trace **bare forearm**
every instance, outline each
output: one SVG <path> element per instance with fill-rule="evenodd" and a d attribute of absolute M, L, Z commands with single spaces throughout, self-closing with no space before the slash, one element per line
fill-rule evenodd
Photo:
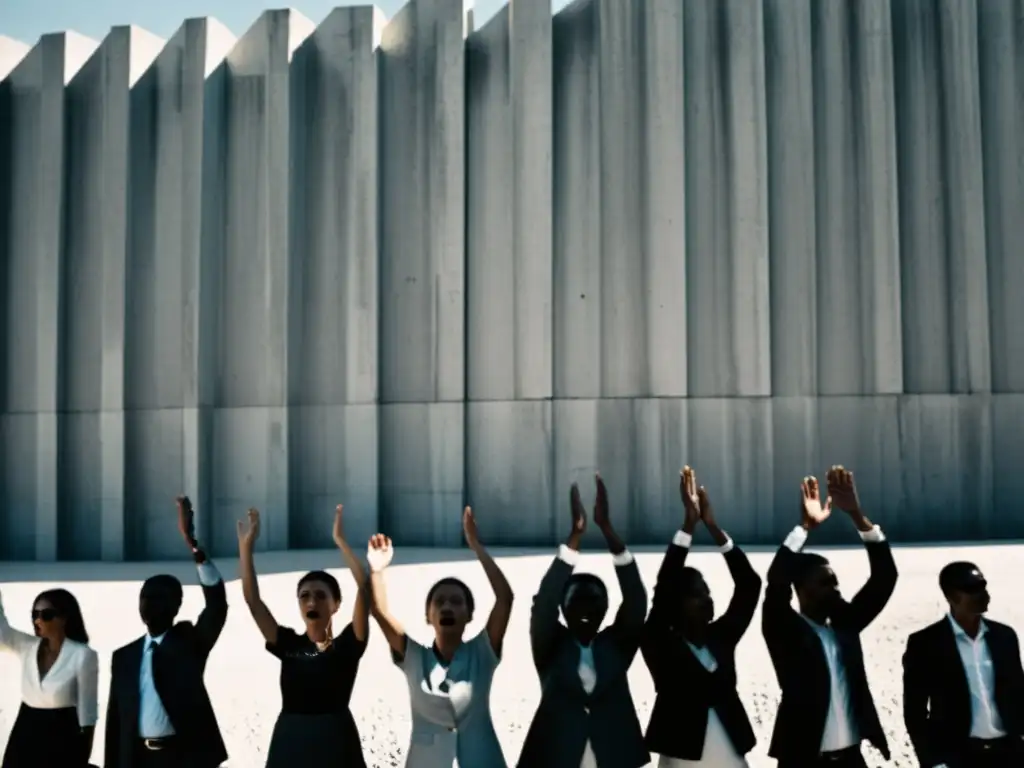
<path fill-rule="evenodd" d="M 872 531 L 874 529 L 874 525 L 860 509 L 858 509 L 849 513 L 850 517 L 858 531 L 864 533 Z"/>
<path fill-rule="evenodd" d="M 618 555 L 626 550 L 626 546 L 612 526 L 608 525 L 602 529 L 602 533 L 606 541 L 609 551 L 613 555 Z"/>
<path fill-rule="evenodd" d="M 497 601 L 511 601 L 513 594 L 511 586 L 500 568 L 483 546 L 477 546 L 474 551 L 487 577 Z"/>
<path fill-rule="evenodd" d="M 729 543 L 730 539 L 726 533 L 715 523 L 709 523 L 705 526 L 717 546 L 722 547 Z"/>
<path fill-rule="evenodd" d="M 363 563 L 344 538 L 336 542 L 345 563 L 349 569 L 360 590 L 365 590 L 367 586 L 366 570 L 363 565 Z"/>
<path fill-rule="evenodd" d="M 248 606 L 261 602 L 261 600 L 257 577 L 254 564 L 254 556 L 251 548 L 244 547 L 240 549 L 239 567 L 242 586 L 243 597 Z"/>

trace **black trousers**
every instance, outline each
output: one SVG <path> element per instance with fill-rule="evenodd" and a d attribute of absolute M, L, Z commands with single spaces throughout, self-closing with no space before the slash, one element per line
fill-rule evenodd
<path fill-rule="evenodd" d="M 948 762 L 949 768 L 1015 768 L 1024 765 L 1024 743 L 1019 738 L 1007 737 L 1000 739 L 988 740 L 970 739 L 964 754 L 953 759 Z"/>
<path fill-rule="evenodd" d="M 863 756 L 860 745 L 837 752 L 821 754 L 817 759 L 793 761 L 780 761 L 777 768 L 868 768 Z"/>
<path fill-rule="evenodd" d="M 169 746 L 163 749 L 153 750 L 146 748 L 144 744 L 140 739 L 135 751 L 134 768 L 189 768 L 187 761 L 181 751 L 174 746 Z"/>

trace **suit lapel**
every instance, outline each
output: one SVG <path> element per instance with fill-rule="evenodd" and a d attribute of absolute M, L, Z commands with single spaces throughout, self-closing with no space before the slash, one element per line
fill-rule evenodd
<path fill-rule="evenodd" d="M 125 649 L 123 678 L 121 682 L 124 699 L 127 704 L 127 711 L 131 713 L 135 722 L 137 722 L 140 705 L 140 680 L 142 656 L 145 640 L 143 636 Z"/>
<path fill-rule="evenodd" d="M 965 710 L 969 719 L 970 715 L 971 699 L 969 685 L 960 654 L 956 636 L 949 620 L 944 618 L 938 634 L 938 660 L 948 668 L 948 681 L 955 696 L 954 700 L 961 703 L 961 708 Z"/>

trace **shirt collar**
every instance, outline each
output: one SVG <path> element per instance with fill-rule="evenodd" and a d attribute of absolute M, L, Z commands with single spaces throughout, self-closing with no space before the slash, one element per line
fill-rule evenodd
<path fill-rule="evenodd" d="M 987 634 L 987 627 L 984 619 L 981 620 L 978 634 L 975 638 L 971 638 L 963 628 L 956 621 L 951 614 L 947 614 L 947 618 L 951 626 L 955 637 L 958 638 L 963 638 L 973 642 L 980 640 Z"/>
<path fill-rule="evenodd" d="M 158 645 L 161 644 L 167 633 L 164 633 L 160 635 L 155 637 L 147 634 L 145 637 L 144 652 L 149 650 L 150 646 L 154 644 L 154 643 Z"/>

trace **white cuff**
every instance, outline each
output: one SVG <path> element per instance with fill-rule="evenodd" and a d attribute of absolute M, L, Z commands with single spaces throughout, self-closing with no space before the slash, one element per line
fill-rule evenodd
<path fill-rule="evenodd" d="M 808 531 L 801 526 L 796 526 L 787 536 L 782 545 L 793 552 L 800 552 L 806 542 L 808 535 Z"/>
<path fill-rule="evenodd" d="M 874 525 L 869 531 L 858 531 L 862 541 L 866 543 L 878 543 L 883 542 L 887 539 L 878 525 Z"/>
<path fill-rule="evenodd" d="M 613 555 L 613 564 L 617 567 L 633 564 L 634 560 L 632 553 L 627 549 L 617 554 Z"/>
<path fill-rule="evenodd" d="M 731 537 L 727 537 L 726 542 L 719 547 L 720 554 L 727 554 L 734 549 L 734 543 Z"/>
<path fill-rule="evenodd" d="M 579 556 L 579 552 L 571 548 L 564 544 L 559 546 L 557 558 L 572 567 L 574 567 L 578 564 Z"/>
<path fill-rule="evenodd" d="M 673 545 L 684 548 L 690 548 L 692 544 L 693 536 L 692 534 L 682 530 L 679 530 L 674 533 L 672 540 Z"/>
<path fill-rule="evenodd" d="M 199 580 L 202 586 L 209 587 L 215 586 L 223 580 L 221 575 L 212 561 L 208 560 L 203 563 L 197 565 L 197 569 Z"/>

